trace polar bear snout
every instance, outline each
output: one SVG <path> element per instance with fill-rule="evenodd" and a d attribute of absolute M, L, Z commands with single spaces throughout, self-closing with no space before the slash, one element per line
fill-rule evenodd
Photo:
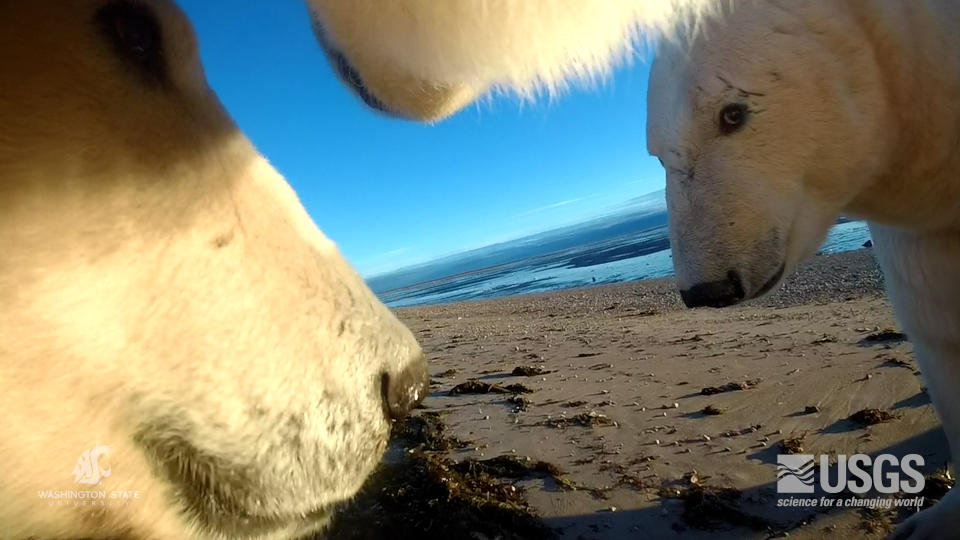
<path fill-rule="evenodd" d="M 0 459 L 10 472 L 0 486 L 0 538 L 295 538 L 318 530 L 336 506 L 354 495 L 379 462 L 388 443 L 391 425 L 422 401 L 429 385 L 423 355 L 413 333 L 378 299 L 331 240 L 321 232 L 288 183 L 239 130 L 204 79 L 195 36 L 185 14 L 170 0 L 63 0 L 54 9 L 42 2 L 0 2 L 0 74 L 17 85 L 0 84 L 0 241 L 9 264 L 0 264 L 0 407 L 13 413 L 0 426 L 0 439 L 18 442 L 0 447 Z M 110 448 L 101 465 L 112 472 L 98 489 L 140 493 L 129 506 L 108 506 L 91 519 L 88 507 L 49 506 L 38 491 L 79 489 L 70 471 L 94 448 Z"/>
<path fill-rule="evenodd" d="M 421 353 L 411 364 L 402 369 L 398 374 L 394 375 L 384 372 L 381 377 L 381 389 L 386 413 L 388 418 L 395 421 L 401 420 L 415 407 L 423 400 L 429 385 L 429 378 Z"/>
<path fill-rule="evenodd" d="M 703 307 L 725 307 L 739 303 L 745 298 L 745 292 L 739 274 L 732 269 L 724 280 L 699 283 L 688 289 L 680 291 L 683 302 L 688 308 Z"/>
<path fill-rule="evenodd" d="M 697 211 L 689 212 L 683 206 L 674 204 L 670 216 L 670 232 L 677 286 L 686 307 L 726 307 L 765 295 L 779 284 L 789 267 L 791 235 L 758 214 L 746 216 L 720 215 L 716 212 Z M 718 227 L 716 223 L 724 223 L 726 227 Z"/>
<path fill-rule="evenodd" d="M 733 269 L 728 272 L 726 279 L 699 283 L 687 289 L 681 289 L 680 293 L 684 303 L 688 308 L 705 307 L 721 308 L 737 304 L 745 300 L 762 296 L 772 290 L 782 279 L 786 268 L 784 263 L 776 273 L 754 292 L 748 296 L 739 273 Z"/>
<path fill-rule="evenodd" d="M 432 80 L 396 65 L 396 58 L 386 58 L 376 43 L 386 43 L 388 36 L 367 26 L 368 20 L 352 21 L 352 17 L 363 9 L 344 8 L 345 4 L 311 2 L 311 6 L 317 9 L 312 13 L 312 25 L 315 35 L 336 75 L 347 88 L 371 108 L 391 117 L 430 122 L 440 120 L 452 114 L 475 99 L 480 93 L 469 85 Z M 331 32 L 333 28 L 350 28 L 336 36 Z M 390 9 L 386 6 L 378 6 L 377 10 Z"/>

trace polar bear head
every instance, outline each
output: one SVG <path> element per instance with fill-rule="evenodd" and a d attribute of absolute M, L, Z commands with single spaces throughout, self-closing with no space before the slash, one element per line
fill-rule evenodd
<path fill-rule="evenodd" d="M 237 129 L 204 80 L 191 27 L 179 9 L 169 0 L 66 0 L 58 2 L 0 2 L 0 375 L 0 458 L 4 475 L 0 487 L 0 536 L 18 538 L 284 538 L 317 529 L 332 505 L 351 496 L 383 454 L 391 420 L 401 416 L 425 393 L 426 377 L 421 351 L 410 332 L 380 303 L 310 219 L 287 184 Z M 82 486 L 71 472 L 89 451 L 98 447 L 97 469 L 110 472 Z M 104 504 L 80 504 L 69 494 L 91 489 L 108 494 Z M 112 503 L 114 493 L 137 493 L 127 504 Z"/>
<path fill-rule="evenodd" d="M 742 3 L 721 17 L 709 18 L 693 37 L 662 42 L 651 70 L 648 100 L 648 150 L 660 159 L 667 172 L 667 197 L 676 275 L 685 303 L 690 306 L 724 306 L 767 293 L 801 260 L 815 252 L 841 211 L 851 205 L 885 166 L 891 126 L 871 42 L 844 5 L 833 2 L 806 2 L 794 5 L 771 2 Z"/>

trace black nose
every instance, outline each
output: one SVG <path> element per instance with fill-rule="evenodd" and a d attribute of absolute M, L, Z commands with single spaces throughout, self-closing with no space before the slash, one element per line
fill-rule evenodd
<path fill-rule="evenodd" d="M 428 389 L 429 379 L 423 359 L 419 358 L 399 373 L 391 374 L 385 372 L 381 376 L 381 389 L 385 410 L 389 419 L 396 420 L 402 420 L 418 404 L 422 401 Z"/>
<path fill-rule="evenodd" d="M 680 291 L 683 302 L 687 307 L 691 308 L 704 306 L 718 308 L 737 304 L 745 298 L 745 292 L 740 277 L 737 272 L 730 270 L 725 280 L 701 283 L 695 285 L 689 289 Z"/>

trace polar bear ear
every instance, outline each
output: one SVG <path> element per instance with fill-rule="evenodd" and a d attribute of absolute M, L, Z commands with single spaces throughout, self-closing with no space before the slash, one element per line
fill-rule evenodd
<path fill-rule="evenodd" d="M 306 0 L 314 19 L 315 32 L 341 79 L 369 105 L 390 114 L 418 120 L 435 121 L 452 114 L 492 88 L 501 88 L 528 98 L 544 90 L 550 93 L 564 88 L 570 81 L 591 80 L 604 75 L 633 52 L 639 36 L 650 40 L 660 32 L 711 8 L 719 0 L 605 0 L 599 3 L 580 0 Z"/>

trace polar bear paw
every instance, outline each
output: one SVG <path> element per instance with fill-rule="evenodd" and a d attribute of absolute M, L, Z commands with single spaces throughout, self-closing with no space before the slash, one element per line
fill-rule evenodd
<path fill-rule="evenodd" d="M 887 540 L 941 540 L 960 539 L 960 490 L 951 490 L 939 503 L 927 510 L 918 513 L 908 519 L 897 528 Z"/>

